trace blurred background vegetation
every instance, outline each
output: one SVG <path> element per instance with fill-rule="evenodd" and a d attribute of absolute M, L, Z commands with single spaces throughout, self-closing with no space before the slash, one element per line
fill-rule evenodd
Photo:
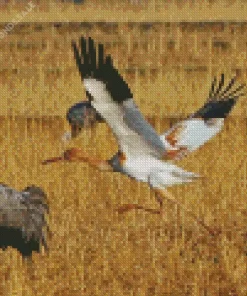
<path fill-rule="evenodd" d="M 185 116 L 203 104 L 208 94 L 213 77 L 225 73 L 227 80 L 236 75 L 239 81 L 246 82 L 247 23 L 241 23 L 104 23 L 84 23 L 30 23 L 18 24 L 0 40 L 0 81 L 1 85 L 0 92 L 0 115 L 45 116 L 63 116 L 70 105 L 81 100 L 85 99 L 85 93 L 75 63 L 73 53 L 71 49 L 71 40 L 79 41 L 81 35 L 93 37 L 96 41 L 104 43 L 107 52 L 113 56 L 115 65 L 129 84 L 134 93 L 135 99 L 145 114 L 151 116 L 155 114 L 160 117 L 172 117 Z M 243 98 L 233 111 L 232 116 L 246 116 L 247 109 Z M 0 33 L 5 29 L 5 23 L 0 26 Z"/>
<path fill-rule="evenodd" d="M 175 22 L 188 21 L 186 22 L 205 21 L 246 21 L 247 17 L 247 9 L 246 0 L 155 0 L 84 0 L 83 3 L 77 3 L 83 0 L 48 0 L 44 1 L 38 0 L 0 0 L 0 16 L 2 21 L 11 21 L 17 14 L 27 10 L 28 3 L 32 3 L 32 6 L 36 6 L 25 17 L 25 22 L 32 21 L 52 22 L 53 21 L 87 21 L 91 22 L 95 21 L 136 22 L 150 21 Z"/>

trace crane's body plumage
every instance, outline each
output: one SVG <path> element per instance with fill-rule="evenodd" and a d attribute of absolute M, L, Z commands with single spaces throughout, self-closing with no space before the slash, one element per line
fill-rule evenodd
<path fill-rule="evenodd" d="M 0 184 L 0 247 L 5 248 L 11 246 L 16 248 L 25 256 L 31 255 L 32 251 L 39 251 L 41 245 L 44 245 L 47 249 L 46 238 L 48 228 L 46 219 L 46 215 L 48 212 L 48 206 L 46 200 L 46 195 L 41 188 L 34 186 L 27 187 L 22 191 L 18 191 L 4 184 Z"/>
<path fill-rule="evenodd" d="M 114 170 L 129 175 L 137 180 L 149 183 L 151 187 L 163 188 L 173 185 L 191 181 L 199 175 L 192 172 L 188 172 L 169 162 L 162 159 L 167 158 L 178 159 L 197 149 L 221 131 L 224 125 L 224 119 L 229 113 L 237 100 L 244 93 L 239 93 L 245 86 L 240 84 L 234 91 L 232 88 L 235 82 L 235 78 L 231 79 L 228 85 L 224 89 L 224 75 L 222 74 L 219 83 L 214 79 L 207 101 L 200 109 L 186 119 L 176 124 L 167 131 L 160 135 L 158 135 L 152 126 L 146 122 L 139 109 L 134 102 L 132 94 L 127 84 L 122 77 L 114 67 L 111 56 L 104 56 L 104 48 L 102 44 L 98 44 L 98 61 L 94 42 L 90 37 L 88 40 L 81 38 L 81 52 L 75 43 L 72 44 L 74 49 L 75 57 L 80 74 L 86 90 L 90 95 L 90 101 L 92 105 L 108 124 L 116 137 L 119 145 L 119 152 L 108 162 Z"/>
<path fill-rule="evenodd" d="M 130 154 L 122 165 L 122 170 L 121 172 L 139 181 L 149 183 L 152 187 L 161 189 L 165 187 L 171 186 L 177 184 L 181 184 L 185 182 L 191 182 L 195 178 L 200 176 L 186 171 L 181 168 L 170 162 L 165 162 L 151 155 L 143 155 L 135 156 Z"/>
<path fill-rule="evenodd" d="M 147 153 L 151 153 L 158 156 L 162 156 L 165 150 L 165 146 L 159 136 L 150 124 L 146 122 L 141 113 L 135 104 L 132 98 L 125 99 L 122 104 L 120 104 L 113 100 L 106 88 L 104 83 L 95 79 L 90 79 L 86 78 L 84 83 L 86 88 L 91 94 L 94 99 L 90 102 L 93 106 L 101 115 L 110 126 L 119 143 L 119 149 L 126 154 L 135 154 L 137 155 Z"/>

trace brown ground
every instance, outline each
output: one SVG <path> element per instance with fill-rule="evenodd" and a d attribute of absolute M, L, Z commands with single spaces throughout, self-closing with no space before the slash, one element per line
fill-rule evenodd
<path fill-rule="evenodd" d="M 34 254 L 33 262 L 23 261 L 17 251 L 10 248 L 6 251 L 0 251 L 0 295 L 94 296 L 103 295 L 116 296 L 120 295 L 219 296 L 247 296 L 247 244 L 246 161 L 247 157 L 246 142 L 247 128 L 245 98 L 241 100 L 226 124 L 224 131 L 201 149 L 179 163 L 183 168 L 196 172 L 205 177 L 200 181 L 187 185 L 174 187 L 169 190 L 184 204 L 214 229 L 221 232 L 214 238 L 210 238 L 187 214 L 165 201 L 165 216 L 151 215 L 142 211 L 130 212 L 122 216 L 117 214 L 116 209 L 120 204 L 133 202 L 156 208 L 154 196 L 146 185 L 117 174 L 98 172 L 84 164 L 56 164 L 41 167 L 41 160 L 59 154 L 68 147 L 81 147 L 88 153 L 106 158 L 110 157 L 117 149 L 116 142 L 105 124 L 98 125 L 93 131 L 84 131 L 80 137 L 66 146 L 61 141 L 61 136 L 68 127 L 64 119 L 65 112 L 69 105 L 83 99 L 83 91 L 70 48 L 70 39 L 79 37 L 82 33 L 103 41 L 120 70 L 132 88 L 137 102 L 160 133 L 174 121 L 171 117 L 185 115 L 199 107 L 205 100 L 213 75 L 224 71 L 229 78 L 236 72 L 241 82 L 246 80 L 245 53 L 247 31 L 245 25 L 209 25 L 201 27 L 194 24 L 178 26 L 174 25 L 156 24 L 150 29 L 134 25 L 81 27 L 77 24 L 59 26 L 33 24 L 16 28 L 0 42 L 0 81 L 1 113 L 7 117 L 0 117 L 0 159 L 1 181 L 20 190 L 30 183 L 44 188 L 48 195 L 50 208 L 49 222 L 52 234 L 49 243 L 49 253 Z M 192 46 L 188 44 L 188 40 L 195 40 Z M 126 35 L 120 29 L 129 30 Z"/>

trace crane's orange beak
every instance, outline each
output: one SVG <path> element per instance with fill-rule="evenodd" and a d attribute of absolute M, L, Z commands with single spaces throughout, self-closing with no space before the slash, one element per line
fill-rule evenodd
<path fill-rule="evenodd" d="M 43 166 L 44 165 L 50 163 L 65 161 L 84 161 L 88 158 L 87 157 L 84 152 L 80 149 L 76 148 L 72 148 L 67 150 L 61 155 L 63 156 L 60 156 L 52 158 L 42 161 Z"/>

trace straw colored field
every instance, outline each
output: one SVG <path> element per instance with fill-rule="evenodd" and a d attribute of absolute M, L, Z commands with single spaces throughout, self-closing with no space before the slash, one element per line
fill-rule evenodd
<path fill-rule="evenodd" d="M 194 171 L 205 177 L 202 181 L 169 189 L 177 199 L 202 218 L 213 228 L 222 231 L 217 237 L 212 238 L 194 223 L 191 218 L 172 204 L 165 202 L 165 218 L 140 211 L 119 215 L 114 210 L 121 204 L 131 202 L 138 203 L 150 207 L 157 207 L 156 202 L 147 185 L 136 182 L 116 173 L 101 173 L 83 164 L 70 163 L 45 166 L 39 165 L 42 159 L 61 153 L 65 148 L 59 139 L 68 126 L 62 118 L 27 119 L 19 117 L 0 119 L 1 181 L 19 189 L 29 184 L 35 184 L 44 188 L 48 194 L 50 209 L 49 222 L 52 234 L 49 240 L 50 252 L 42 254 L 34 254 L 33 262 L 23 261 L 17 251 L 10 248 L 5 251 L 0 251 L 0 295 L 46 296 L 117 295 L 141 295 L 199 296 L 203 295 L 218 296 L 234 295 L 243 296 L 247 295 L 247 251 L 246 238 L 247 234 L 246 171 L 247 154 L 246 145 L 246 119 L 228 119 L 224 132 L 179 164 L 186 169 Z M 117 147 L 113 137 L 105 124 L 101 124 L 91 131 L 84 131 L 81 137 L 69 145 L 83 148 L 86 152 L 104 157 L 110 157 Z M 162 132 L 173 120 L 150 118 L 157 130 Z"/>
<path fill-rule="evenodd" d="M 18 19 L 19 15 L 26 22 L 33 22 L 40 21 L 44 22 L 59 21 L 103 21 L 128 22 L 149 21 L 176 22 L 187 21 L 191 22 L 196 21 L 246 21 L 247 17 L 247 5 L 246 0 L 153 0 L 85 0 L 83 4 L 74 4 L 75 0 L 48 0 L 44 1 L 36 0 L 29 1 L 11 0 L 0 0 L 0 21 L 12 21 Z"/>
<path fill-rule="evenodd" d="M 58 115 L 63 116 L 70 105 L 85 98 L 85 94 L 75 62 L 71 48 L 71 39 L 78 40 L 80 36 L 91 36 L 98 42 L 104 43 L 107 52 L 112 55 L 115 65 L 130 85 L 137 103 L 145 114 L 171 117 L 188 114 L 203 104 L 208 94 L 213 76 L 224 72 L 227 80 L 237 73 L 239 82 L 246 82 L 246 70 L 247 24 L 204 23 L 196 24 L 166 24 L 156 23 L 152 24 L 78 23 L 48 24 L 36 23 L 18 25 L 0 41 L 0 98 L 0 115 L 7 115 L 12 114 L 28 116 Z M 246 117 L 247 111 L 245 101 L 243 98 L 232 114 Z"/>
<path fill-rule="evenodd" d="M 0 251 L 0 295 L 47 296 L 149 295 L 190 296 L 247 295 L 247 247 L 246 243 L 247 231 L 246 175 L 247 143 L 246 98 L 241 98 L 223 132 L 200 150 L 178 164 L 205 177 L 201 181 L 190 184 L 171 188 L 171 192 L 184 204 L 213 228 L 221 231 L 216 238 L 210 238 L 187 214 L 165 201 L 165 216 L 151 215 L 141 211 L 118 215 L 115 209 L 123 203 L 138 203 L 150 207 L 156 207 L 155 198 L 146 185 L 117 174 L 98 172 L 84 164 L 57 164 L 41 167 L 41 160 L 59 154 L 68 147 L 60 139 L 68 126 L 64 119 L 67 108 L 72 104 L 86 98 L 70 47 L 71 40 L 83 36 L 91 36 L 97 41 L 104 42 L 107 52 L 112 54 L 115 64 L 131 87 L 138 105 L 160 133 L 175 120 L 167 119 L 187 115 L 202 105 L 206 98 L 213 76 L 222 72 L 229 78 L 236 73 L 240 82 L 246 82 L 246 57 L 247 29 L 246 24 L 121 24 L 89 23 L 47 24 L 37 23 L 19 25 L 0 41 L 0 115 L 6 115 L 0 118 L 0 159 L 1 181 L 20 190 L 31 183 L 44 188 L 49 197 L 50 211 L 49 222 L 52 234 L 49 243 L 50 249 L 48 253 L 33 255 L 33 262 L 23 261 L 15 250 Z M 83 147 L 87 153 L 107 158 L 116 152 L 117 145 L 107 126 L 102 123 L 93 130 L 83 131 L 81 137 L 70 143 L 70 147 Z"/>

